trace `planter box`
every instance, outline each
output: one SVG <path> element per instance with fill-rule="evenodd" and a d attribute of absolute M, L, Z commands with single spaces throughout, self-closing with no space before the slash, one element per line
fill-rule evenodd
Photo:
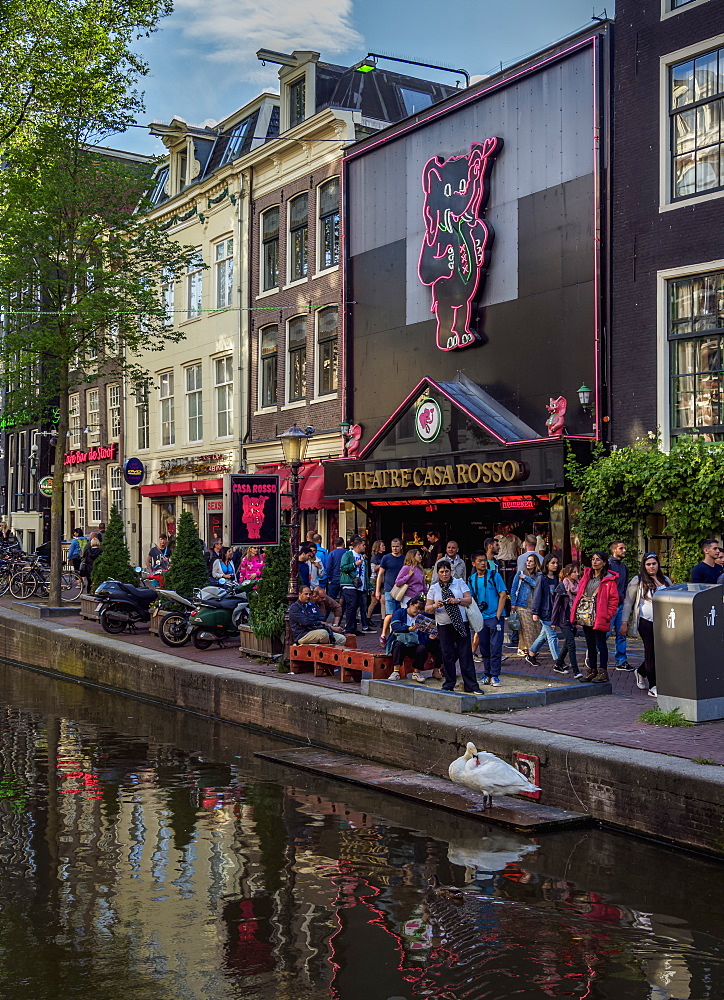
<path fill-rule="evenodd" d="M 158 636 L 159 632 L 159 627 L 161 619 L 169 612 L 167 610 L 161 611 L 157 606 L 151 616 L 149 628 L 150 633 Z"/>
<path fill-rule="evenodd" d="M 260 638 L 255 635 L 250 627 L 242 625 L 240 628 L 240 654 L 269 658 L 280 655 L 283 651 L 283 642 L 281 638 Z"/>
<path fill-rule="evenodd" d="M 80 617 L 87 620 L 95 621 L 99 621 L 99 614 L 95 610 L 98 602 L 97 598 L 93 595 L 82 594 L 80 601 Z"/>

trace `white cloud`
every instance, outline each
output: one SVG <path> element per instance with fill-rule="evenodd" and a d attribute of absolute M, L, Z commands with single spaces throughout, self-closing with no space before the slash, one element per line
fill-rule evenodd
<path fill-rule="evenodd" d="M 187 42 L 195 42 L 193 56 L 229 66 L 228 74 L 238 80 L 253 82 L 269 82 L 277 67 L 262 67 L 254 54 L 261 47 L 289 53 L 295 49 L 320 51 L 322 61 L 337 53 L 363 46 L 363 39 L 351 23 L 352 0 L 264 0 L 263 6 L 252 0 L 176 0 L 174 14 L 170 23 L 179 29 Z"/>

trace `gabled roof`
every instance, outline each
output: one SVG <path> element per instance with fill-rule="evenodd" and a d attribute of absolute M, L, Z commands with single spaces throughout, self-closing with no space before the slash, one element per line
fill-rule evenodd
<path fill-rule="evenodd" d="M 380 429 L 363 448 L 359 455 L 360 459 L 367 458 L 377 447 L 426 389 L 436 390 L 485 433 L 502 445 L 515 445 L 543 440 L 538 432 L 524 422 L 474 382 L 459 372 L 453 381 L 437 381 L 425 376 L 415 387 Z"/>

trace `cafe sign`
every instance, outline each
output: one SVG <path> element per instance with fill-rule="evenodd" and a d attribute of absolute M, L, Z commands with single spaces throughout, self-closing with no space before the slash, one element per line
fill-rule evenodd
<path fill-rule="evenodd" d="M 524 463 L 512 460 L 490 462 L 410 467 L 406 468 L 351 472 L 344 472 L 346 490 L 367 492 L 392 488 L 401 489 L 431 486 L 455 486 L 484 485 L 519 482 L 528 478 L 528 468 Z"/>

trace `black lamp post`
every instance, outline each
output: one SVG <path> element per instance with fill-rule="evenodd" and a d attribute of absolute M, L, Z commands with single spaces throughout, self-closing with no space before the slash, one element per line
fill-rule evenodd
<path fill-rule="evenodd" d="M 298 595 L 298 579 L 297 558 L 300 545 L 299 471 L 304 461 L 309 440 L 314 432 L 313 428 L 301 429 L 296 424 L 278 436 L 282 445 L 285 463 L 290 467 L 291 507 L 290 540 L 291 555 L 290 560 L 290 577 L 288 599 L 289 604 L 294 602 Z M 291 647 L 291 632 L 287 615 L 287 648 Z"/>

